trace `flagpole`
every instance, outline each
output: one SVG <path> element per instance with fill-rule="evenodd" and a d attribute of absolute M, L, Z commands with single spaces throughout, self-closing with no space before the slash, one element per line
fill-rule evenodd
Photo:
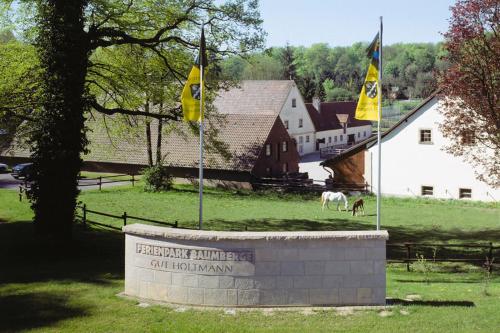
<path fill-rule="evenodd" d="M 203 78 L 204 72 L 203 65 L 204 59 L 202 54 L 200 53 L 199 57 L 200 67 L 200 109 L 199 132 L 200 140 L 199 163 L 199 230 L 202 230 L 203 218 L 203 142 L 204 126 L 203 103 Z"/>
<path fill-rule="evenodd" d="M 378 99 L 378 126 L 377 130 L 378 152 L 378 173 L 377 182 L 378 180 L 377 189 L 377 230 L 380 230 L 380 224 L 381 202 L 381 142 L 381 119 L 382 109 L 381 105 L 382 99 L 382 32 L 383 28 L 382 21 L 382 16 L 380 16 L 379 41 L 379 55 L 378 86 L 378 90 L 379 94 Z"/>
<path fill-rule="evenodd" d="M 200 63 L 200 111 L 199 132 L 200 140 L 199 163 L 199 229 L 202 230 L 203 216 L 203 137 L 204 131 L 203 110 L 203 65 L 201 60 Z"/>

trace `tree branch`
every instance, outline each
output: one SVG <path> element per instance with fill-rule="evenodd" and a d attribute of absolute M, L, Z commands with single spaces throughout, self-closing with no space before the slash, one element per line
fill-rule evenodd
<path fill-rule="evenodd" d="M 90 105 L 98 112 L 108 115 L 120 114 L 138 116 L 143 116 L 150 117 L 158 119 L 167 119 L 176 121 L 180 120 L 181 110 L 180 106 L 174 108 L 168 109 L 168 114 L 151 113 L 142 111 L 125 109 L 126 108 L 107 108 L 101 105 L 94 99 L 90 101 Z"/>

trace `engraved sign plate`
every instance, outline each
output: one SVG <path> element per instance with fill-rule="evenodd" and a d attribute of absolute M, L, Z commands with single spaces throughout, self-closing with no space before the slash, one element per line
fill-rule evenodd
<path fill-rule="evenodd" d="M 135 258 L 134 262 L 135 266 L 149 269 L 174 272 L 190 273 L 194 273 L 206 275 L 217 275 L 248 276 L 253 275 L 255 271 L 255 254 L 254 249 L 222 249 L 187 247 L 163 246 L 139 242 L 135 244 Z"/>

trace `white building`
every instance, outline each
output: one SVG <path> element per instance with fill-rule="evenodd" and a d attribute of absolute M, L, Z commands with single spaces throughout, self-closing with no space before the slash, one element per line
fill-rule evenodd
<path fill-rule="evenodd" d="M 357 143 L 365 140 L 371 136 L 372 132 L 372 123 L 369 121 L 354 119 L 357 101 L 337 102 L 321 102 L 315 97 L 312 104 L 306 104 L 309 114 L 314 124 L 316 132 L 316 142 L 315 151 L 322 150 L 329 147 L 334 148 L 342 148 L 344 149 Z"/>
<path fill-rule="evenodd" d="M 293 138 L 297 144 L 297 150 L 300 156 L 314 152 L 316 149 L 315 145 L 316 139 L 315 133 L 316 131 L 315 126 L 310 116 L 300 92 L 294 81 L 286 81 L 292 83 L 286 100 L 279 115 L 289 134 Z"/>
<path fill-rule="evenodd" d="M 385 195 L 404 196 L 424 196 L 436 198 L 463 199 L 486 201 L 500 201 L 500 189 L 491 187 L 476 178 L 473 166 L 463 161 L 461 157 L 454 156 L 443 150 L 449 141 L 445 139 L 439 129 L 439 124 L 445 120 L 439 110 L 441 106 L 437 96 L 434 94 L 403 118 L 393 127 L 383 134 L 382 139 L 381 193 Z M 363 180 L 371 186 L 373 192 L 377 192 L 377 145 L 376 138 L 371 138 L 353 147 L 342 154 L 322 163 L 335 171 L 335 177 L 347 181 L 354 180 L 358 182 Z"/>

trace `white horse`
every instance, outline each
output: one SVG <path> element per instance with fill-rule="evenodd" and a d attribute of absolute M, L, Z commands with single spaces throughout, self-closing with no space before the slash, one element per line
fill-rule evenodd
<path fill-rule="evenodd" d="M 328 191 L 322 193 L 321 198 L 322 210 L 324 210 L 326 204 L 327 208 L 329 208 L 329 207 L 328 203 L 333 201 L 337 202 L 337 210 L 339 210 L 339 204 L 342 200 L 344 202 L 344 206 L 346 211 L 348 211 L 348 201 L 345 195 L 341 192 L 332 192 Z"/>

